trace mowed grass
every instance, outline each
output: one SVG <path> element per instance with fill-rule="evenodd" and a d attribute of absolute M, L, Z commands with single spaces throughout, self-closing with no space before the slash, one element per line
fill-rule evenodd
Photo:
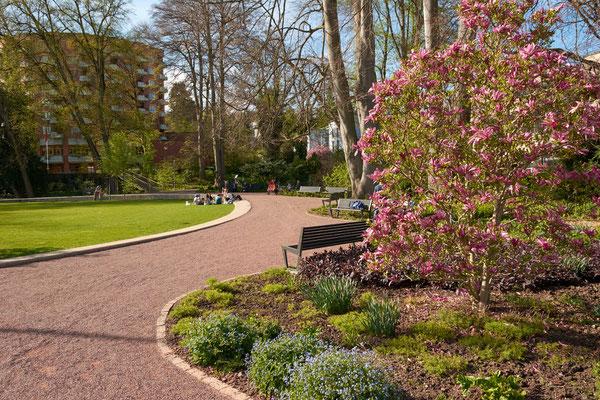
<path fill-rule="evenodd" d="M 185 206 L 185 200 L 117 200 L 109 201 L 26 203 L 14 203 L 0 204 L 0 259 L 85 246 L 165 232 L 196 225 L 216 219 L 228 214 L 234 209 L 234 205 Z"/>

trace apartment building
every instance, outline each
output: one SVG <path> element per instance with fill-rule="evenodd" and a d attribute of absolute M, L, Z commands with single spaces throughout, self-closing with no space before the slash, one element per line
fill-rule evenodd
<path fill-rule="evenodd" d="M 146 121 L 153 129 L 163 132 L 167 130 L 165 119 L 165 80 L 162 51 L 139 43 L 129 43 L 134 52 L 129 52 L 128 58 L 116 51 L 107 58 L 105 73 L 109 93 L 105 116 L 109 122 L 111 129 L 118 130 L 124 121 L 132 118 L 133 113 L 139 113 L 138 117 Z M 39 151 L 40 161 L 45 165 L 49 173 L 58 174 L 93 173 L 98 169 L 86 140 L 81 133 L 81 123 L 76 123 L 57 99 L 58 94 L 51 84 L 40 84 L 38 96 L 42 105 L 42 113 L 36 132 L 39 139 Z M 85 110 L 96 107 L 93 101 L 93 91 L 96 90 L 94 71 L 77 49 L 70 43 L 66 47 L 68 69 L 74 83 L 81 86 L 78 92 L 82 97 L 81 108 Z M 98 122 L 85 115 L 83 122 L 91 127 Z M 41 54 L 39 62 L 53 64 L 52 60 Z M 49 79 L 54 80 L 59 78 L 50 74 Z M 85 102 L 87 98 L 91 99 L 89 105 Z"/>

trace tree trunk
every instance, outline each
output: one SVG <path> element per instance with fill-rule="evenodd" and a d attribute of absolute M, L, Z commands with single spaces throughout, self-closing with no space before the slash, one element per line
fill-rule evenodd
<path fill-rule="evenodd" d="M 477 311 L 480 315 L 484 315 L 488 312 L 492 288 L 491 284 L 491 280 L 492 276 L 487 265 L 484 265 L 481 278 L 479 294 L 477 306 Z"/>
<path fill-rule="evenodd" d="M 8 119 L 4 106 L 2 106 L 2 110 L 3 116 L 2 116 L 4 132 L 9 139 L 14 152 L 15 152 L 15 156 L 22 179 L 25 191 L 26 197 L 34 197 L 34 192 L 30 180 L 28 173 L 27 168 L 26 162 L 19 147 L 19 144 L 16 139 L 11 129 Z M 16 196 L 18 192 L 13 190 Z"/>
<path fill-rule="evenodd" d="M 359 198 L 363 197 L 368 193 L 369 187 L 368 179 L 364 171 L 369 168 L 364 166 L 361 156 L 357 154 L 354 147 L 358 141 L 349 86 L 344 65 L 338 21 L 337 0 L 323 0 L 323 6 L 324 20 L 327 50 L 333 90 L 340 124 L 339 128 L 342 141 L 345 158 L 347 164 L 352 185 L 352 195 Z"/>
<path fill-rule="evenodd" d="M 437 50 L 439 43 L 438 9 L 438 4 L 437 0 L 423 0 L 423 7 L 425 48 L 431 51 Z"/>

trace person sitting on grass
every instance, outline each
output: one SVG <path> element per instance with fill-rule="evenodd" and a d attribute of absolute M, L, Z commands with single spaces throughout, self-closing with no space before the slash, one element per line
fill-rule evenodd
<path fill-rule="evenodd" d="M 218 205 L 222 204 L 222 200 L 223 198 L 221 193 L 219 193 L 218 195 L 217 193 L 214 204 Z"/>
<path fill-rule="evenodd" d="M 208 193 L 205 194 L 204 205 L 211 205 L 213 203 L 213 199 L 211 195 Z"/>
<path fill-rule="evenodd" d="M 199 195 L 200 194 L 196 194 L 192 202 L 192 205 L 200 205 L 201 203 L 201 199 Z"/>

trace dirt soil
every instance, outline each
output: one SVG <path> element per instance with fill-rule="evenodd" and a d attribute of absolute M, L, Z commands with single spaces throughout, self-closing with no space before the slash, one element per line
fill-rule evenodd
<path fill-rule="evenodd" d="M 600 362 L 600 320 L 593 306 L 600 306 L 600 282 L 585 285 L 553 288 L 536 292 L 528 291 L 506 294 L 497 293 L 489 314 L 492 319 L 508 315 L 544 321 L 544 333 L 521 340 L 527 351 L 521 360 L 498 361 L 482 360 L 469 348 L 459 342 L 461 337 L 481 333 L 481 327 L 472 326 L 458 331 L 453 340 L 426 341 L 428 352 L 440 355 L 458 355 L 469 361 L 462 374 L 488 376 L 493 371 L 501 371 L 505 375 L 511 374 L 522 378 L 521 387 L 527 394 L 526 399 L 593 399 L 595 377 L 591 376 L 593 363 Z M 308 323 L 318 327 L 322 338 L 341 345 L 340 332 L 327 321 L 328 316 L 322 313 L 310 319 L 304 319 L 295 315 L 305 298 L 298 291 L 282 294 L 264 294 L 261 289 L 268 282 L 259 276 L 253 276 L 237 294 L 233 311 L 243 316 L 256 315 L 277 319 L 287 332 L 297 332 Z M 470 300 L 467 296 L 448 290 L 421 287 L 391 289 L 378 287 L 360 287 L 359 294 L 368 290 L 380 296 L 395 299 L 402 305 L 403 311 L 397 330 L 397 335 L 410 335 L 410 326 L 420 321 L 428 321 L 441 308 L 470 311 Z M 420 361 L 399 355 L 381 356 L 393 366 L 395 383 L 406 392 L 406 399 L 435 399 L 442 395 L 458 400 L 464 398 L 456 382 L 457 372 L 440 377 L 427 372 Z M 257 399 L 265 399 L 251 385 L 243 372 L 231 373 L 216 373 L 213 369 L 197 366 Z M 181 357 L 189 360 L 186 350 L 177 345 L 181 338 L 169 332 L 167 338 L 170 345 Z M 374 348 L 383 344 L 386 340 L 369 336 L 362 336 L 364 348 Z M 199 306 L 203 312 L 219 308 L 204 300 Z M 466 399 L 479 399 L 481 395 L 480 389 L 472 389 Z M 553 349 L 545 353 L 539 350 L 546 342 Z M 176 322 L 169 317 L 168 330 Z M 282 277 L 269 282 L 287 282 Z M 526 303 L 521 299 L 531 299 Z"/>

